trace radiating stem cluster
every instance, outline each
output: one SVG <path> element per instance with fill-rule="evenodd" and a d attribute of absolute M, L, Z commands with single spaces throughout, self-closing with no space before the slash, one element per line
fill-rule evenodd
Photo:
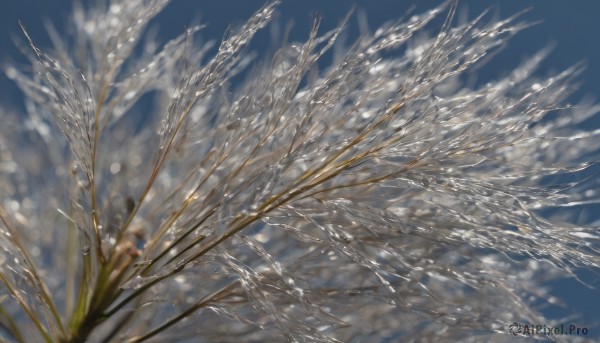
<path fill-rule="evenodd" d="M 556 302 L 547 289 L 550 281 L 567 275 L 574 278 L 582 267 L 597 271 L 600 265 L 598 228 L 567 220 L 578 207 L 598 201 L 595 180 L 584 176 L 593 170 L 600 147 L 599 132 L 579 126 L 599 111 L 595 105 L 563 106 L 582 67 L 578 65 L 546 78 L 536 76 L 536 68 L 550 50 L 542 50 L 503 77 L 481 85 L 466 80 L 511 37 L 531 24 L 520 22 L 520 14 L 501 21 L 488 20 L 486 12 L 469 21 L 456 21 L 457 1 L 446 2 L 426 12 L 361 33 L 350 46 L 337 42 L 352 18 L 351 13 L 331 32 L 319 32 L 320 18 L 316 18 L 305 42 L 274 42 L 278 48 L 253 61 L 251 38 L 273 19 L 279 1 L 269 1 L 239 28 L 229 32 L 217 48 L 196 42 L 197 25 L 162 46 L 145 34 L 149 22 L 169 4 L 168 0 L 116 0 L 87 7 L 74 4 L 70 35 L 65 36 L 48 27 L 55 49 L 40 49 L 21 23 L 29 49 L 30 72 L 6 65 L 5 72 L 25 94 L 26 113 L 18 115 L 0 108 L 0 117 L 17 129 L 0 129 L 0 342 L 26 342 L 301 341 L 501 341 L 515 338 L 505 327 L 514 322 L 554 324 L 539 307 L 540 302 Z"/>

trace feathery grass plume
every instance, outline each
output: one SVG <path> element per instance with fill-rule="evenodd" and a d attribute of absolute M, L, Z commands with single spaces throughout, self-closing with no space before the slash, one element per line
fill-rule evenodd
<path fill-rule="evenodd" d="M 506 326 L 513 322 L 555 324 L 540 311 L 540 302 L 557 302 L 548 291 L 548 281 L 587 267 L 597 272 L 600 262 L 597 228 L 560 221 L 545 212 L 569 213 L 571 208 L 598 199 L 591 179 L 581 179 L 600 150 L 599 132 L 581 130 L 578 125 L 598 112 L 598 106 L 562 106 L 581 67 L 576 66 L 545 79 L 534 74 L 549 49 L 538 52 L 504 78 L 476 87 L 464 85 L 464 74 L 502 47 L 509 38 L 529 25 L 516 17 L 491 22 L 484 13 L 470 22 L 454 23 L 455 1 L 362 35 L 350 46 L 337 48 L 331 64 L 319 71 L 316 62 L 334 46 L 348 19 L 332 32 L 320 32 L 317 17 L 305 43 L 283 43 L 279 51 L 256 62 L 246 82 L 230 92 L 229 80 L 251 63 L 247 48 L 254 34 L 271 21 L 279 1 L 265 3 L 240 29 L 231 31 L 211 56 L 211 44 L 196 45 L 193 38 L 201 26 L 193 27 L 161 47 L 143 35 L 148 22 L 168 4 L 168 0 L 115 0 L 92 7 L 74 6 L 71 37 L 65 38 L 49 27 L 55 50 L 42 51 L 23 25 L 32 69 L 25 72 L 5 65 L 5 73 L 24 91 L 27 114 L 1 111 L 0 146 L 0 340 L 9 342 L 322 341 L 513 341 Z M 572 177 L 572 183 L 548 184 L 552 176 Z M 427 27 L 434 18 L 446 15 L 442 28 Z M 427 39 L 414 39 L 415 32 L 438 32 Z"/>

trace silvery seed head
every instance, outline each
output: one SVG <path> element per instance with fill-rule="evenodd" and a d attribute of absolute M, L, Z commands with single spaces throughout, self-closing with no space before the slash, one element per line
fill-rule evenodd
<path fill-rule="evenodd" d="M 351 16 L 333 31 L 319 30 L 319 17 L 303 42 L 274 42 L 278 50 L 253 57 L 248 47 L 254 35 L 272 20 L 279 1 L 269 1 L 238 28 L 227 33 L 219 45 L 199 44 L 196 38 L 203 26 L 193 26 L 162 46 L 144 35 L 149 22 L 170 2 L 166 0 L 115 0 L 95 6 L 74 6 L 69 37 L 51 33 L 55 48 L 40 49 L 22 24 L 30 67 L 5 66 L 4 71 L 25 93 L 25 113 L 0 110 L 0 339 L 13 342 L 314 341 L 332 342 L 387 341 L 513 341 L 509 326 L 512 322 L 557 325 L 538 304 L 559 302 L 548 291 L 549 280 L 576 276 L 581 267 L 597 271 L 600 263 L 597 227 L 573 224 L 567 217 L 578 205 L 598 200 L 594 180 L 583 178 L 600 148 L 597 131 L 582 129 L 580 125 L 597 113 L 597 105 L 565 105 L 583 66 L 577 65 L 549 76 L 540 76 L 535 70 L 551 49 L 538 51 L 509 73 L 486 84 L 474 85 L 465 78 L 528 24 L 517 16 L 494 21 L 485 13 L 469 21 L 455 20 L 455 1 L 363 33 L 349 45 L 337 42 Z M 441 18 L 441 28 L 430 24 Z"/>

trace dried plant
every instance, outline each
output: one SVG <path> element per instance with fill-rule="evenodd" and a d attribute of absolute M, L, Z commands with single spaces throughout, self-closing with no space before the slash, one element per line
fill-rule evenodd
<path fill-rule="evenodd" d="M 20 342 L 311 341 L 512 341 L 505 327 L 512 322 L 551 323 L 539 308 L 540 303 L 558 301 L 548 294 L 548 281 L 587 268 L 597 272 L 600 262 L 597 228 L 568 223 L 570 209 L 598 199 L 593 179 L 583 178 L 600 150 L 599 131 L 582 130 L 580 125 L 597 112 L 596 105 L 564 106 L 581 65 L 544 79 L 533 74 L 549 49 L 538 52 L 505 77 L 481 86 L 468 85 L 465 76 L 528 24 L 516 17 L 491 22 L 484 13 L 470 22 L 454 23 L 455 1 L 362 35 L 349 47 L 336 42 L 348 19 L 332 32 L 320 33 L 317 18 L 305 43 L 281 42 L 281 48 L 261 62 L 252 62 L 247 49 L 252 36 L 272 19 L 278 0 L 267 3 L 240 28 L 229 33 L 210 58 L 211 44 L 196 44 L 197 25 L 161 47 L 144 34 L 148 22 L 168 4 L 168 0 L 115 0 L 89 8 L 75 5 L 71 33 L 66 39 L 49 27 L 55 50 L 44 53 L 24 29 L 31 70 L 6 65 L 5 72 L 26 95 L 26 115 L 3 109 L 0 136 L 0 340 Z M 316 61 L 329 52 L 333 62 L 319 71 Z M 430 23 L 438 16 L 447 16 L 440 30 Z M 424 31 L 439 32 L 429 38 L 414 38 Z M 229 83 L 238 73 L 248 81 Z"/>

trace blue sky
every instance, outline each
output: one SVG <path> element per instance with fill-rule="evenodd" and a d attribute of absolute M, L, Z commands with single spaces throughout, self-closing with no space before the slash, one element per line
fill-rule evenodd
<path fill-rule="evenodd" d="M 553 42 L 557 46 L 547 60 L 543 63 L 539 73 L 544 74 L 562 70 L 580 61 L 588 62 L 586 72 L 578 78 L 581 83 L 579 91 L 570 100 L 575 103 L 584 97 L 599 98 L 600 90 L 600 22 L 596 19 L 600 11 L 600 1 L 586 1 L 570 2 L 560 0 L 533 1 L 529 0 L 511 1 L 463 0 L 458 7 L 471 17 L 490 7 L 489 17 L 505 17 L 531 7 L 522 17 L 527 22 L 541 21 L 540 23 L 520 33 L 510 41 L 505 50 L 479 72 L 482 79 L 503 75 L 525 58 Z M 413 11 L 417 13 L 437 5 L 441 1 L 423 0 L 402 1 L 386 0 L 360 0 L 356 1 L 330 0 L 308 0 L 300 1 L 284 0 L 280 10 L 280 21 L 282 25 L 291 20 L 295 22 L 291 40 L 306 38 L 314 13 L 319 13 L 323 20 L 322 31 L 334 28 L 354 4 L 366 13 L 370 28 L 374 29 L 384 22 L 402 17 L 413 4 L 418 2 Z M 228 25 L 241 23 L 262 4 L 262 0 L 175 0 L 155 21 L 161 25 L 160 33 L 165 39 L 180 33 L 194 18 L 210 24 L 203 32 L 202 36 L 208 39 L 220 39 Z M 42 24 L 45 17 L 62 29 L 72 1 L 62 0 L 2 0 L 0 19 L 0 62 L 8 60 L 19 61 L 20 56 L 12 41 L 12 37 L 21 37 L 17 20 L 22 20 L 39 46 L 43 48 L 49 44 Z M 600 324 L 600 290 L 591 290 L 572 280 L 555 283 L 556 295 L 566 300 L 571 310 L 583 313 L 581 321 L 591 324 Z M 0 100 L 4 105 L 12 96 L 14 89 L 5 76 L 0 76 Z M 265 47 L 270 34 L 268 29 L 258 37 L 254 49 Z M 584 271 L 585 280 L 600 288 L 598 276 Z M 600 327 L 592 328 L 591 335 L 600 338 Z M 350 34 L 358 32 L 355 19 L 351 25 Z M 559 310 L 552 313 L 567 313 Z"/>
<path fill-rule="evenodd" d="M 521 17 L 529 22 L 542 21 L 541 23 L 522 32 L 511 41 L 500 58 L 494 61 L 494 67 L 481 71 L 488 77 L 501 74 L 520 62 L 525 57 L 553 42 L 557 44 L 556 48 L 543 65 L 541 72 L 561 70 L 581 61 L 588 61 L 587 71 L 579 80 L 583 82 L 578 96 L 595 94 L 600 88 L 600 43 L 597 36 L 600 31 L 600 22 L 596 20 L 600 9 L 600 1 L 578 1 L 576 6 L 571 2 L 556 0 L 535 1 L 531 0 L 510 1 L 494 0 L 463 0 L 459 2 L 461 10 L 466 10 L 472 16 L 490 8 L 492 16 L 505 17 L 531 7 L 531 11 Z M 309 28 L 314 14 L 318 13 L 323 19 L 322 30 L 335 27 L 353 5 L 366 11 L 371 29 L 384 22 L 402 17 L 412 7 L 415 14 L 441 3 L 433 0 L 359 0 L 355 1 L 335 0 L 284 0 L 280 8 L 280 19 L 282 23 L 294 20 L 293 38 L 304 38 Z M 210 24 L 203 32 L 203 37 L 220 38 L 229 24 L 241 24 L 264 0 L 175 0 L 156 20 L 161 23 L 161 33 L 169 37 L 181 32 L 194 18 Z M 22 20 L 39 45 L 44 46 L 47 38 L 43 25 L 44 18 L 48 18 L 60 28 L 68 15 L 71 1 L 65 0 L 48 1 L 42 0 L 4 0 L 0 17 L 0 62 L 7 56 L 19 57 L 11 38 L 20 35 L 17 20 Z M 2 77 L 0 86 L 6 87 L 6 80 Z M 261 38 L 268 39 L 268 33 Z"/>

